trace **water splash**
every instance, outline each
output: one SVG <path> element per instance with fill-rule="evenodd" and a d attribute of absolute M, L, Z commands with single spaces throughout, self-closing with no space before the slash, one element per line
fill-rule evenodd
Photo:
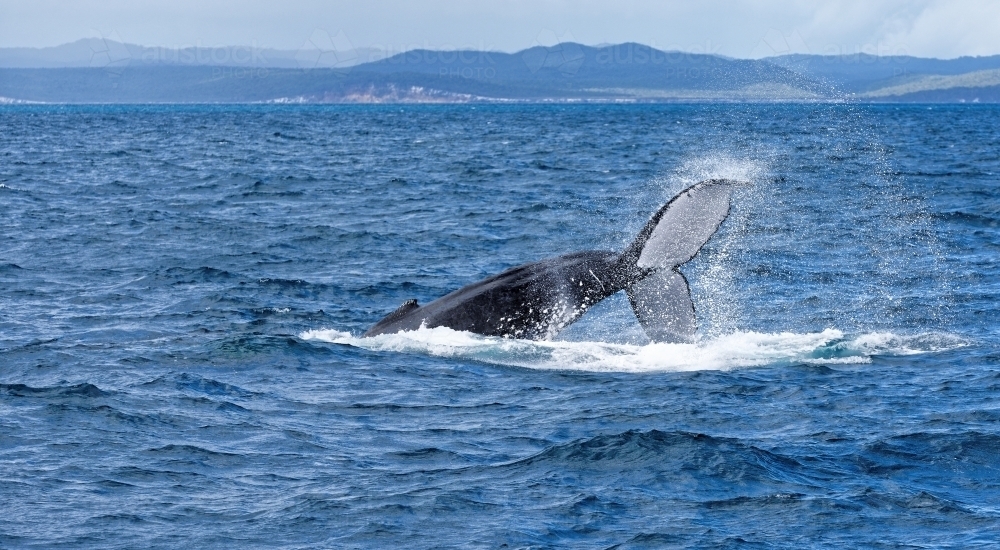
<path fill-rule="evenodd" d="M 749 186 L 737 190 L 732 198 L 730 215 L 718 232 L 706 245 L 693 263 L 681 270 L 693 275 L 690 282 L 701 334 L 711 337 L 718 337 L 747 328 L 744 321 L 746 314 L 741 306 L 744 302 L 737 286 L 739 270 L 735 267 L 746 244 L 747 223 L 751 213 L 760 210 L 765 190 L 769 184 L 773 152 L 758 150 L 751 155 L 739 156 L 723 151 L 709 152 L 704 155 L 690 158 L 681 163 L 670 177 L 657 181 L 658 185 L 667 193 L 675 193 L 688 186 L 707 179 L 723 178 L 749 182 Z"/>
<path fill-rule="evenodd" d="M 304 331 L 300 339 L 348 345 L 369 350 L 411 353 L 544 370 L 641 373 L 645 372 L 721 370 L 772 365 L 869 363 L 874 355 L 909 355 L 942 351 L 966 345 L 962 339 L 946 334 L 924 334 L 909 336 L 890 333 L 873 333 L 847 337 L 839 330 L 829 329 L 813 334 L 740 332 L 690 343 L 615 344 L 602 342 L 536 341 L 488 337 L 442 327 L 436 327 L 360 339 L 347 332 L 329 329 Z"/>

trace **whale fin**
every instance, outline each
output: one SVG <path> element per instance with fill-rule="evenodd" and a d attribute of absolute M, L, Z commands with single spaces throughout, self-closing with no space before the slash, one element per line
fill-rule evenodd
<path fill-rule="evenodd" d="M 655 214 L 623 254 L 623 260 L 632 263 L 642 269 L 670 269 L 683 264 L 692 259 L 716 231 L 728 215 L 730 208 L 730 197 L 735 187 L 745 183 L 733 180 L 715 179 L 701 182 L 688 188 L 677 195 Z"/>
<path fill-rule="evenodd" d="M 693 340 L 697 325 L 694 308 L 688 284 L 684 276 L 678 271 L 672 269 L 658 271 L 628 286 L 626 291 L 633 309 L 647 336 L 654 342 L 666 343 L 689 342 Z"/>
<path fill-rule="evenodd" d="M 373 335 L 378 334 L 382 328 L 402 318 L 407 314 L 420 307 L 416 299 L 410 299 L 406 301 L 395 310 L 387 315 L 366 332 L 363 336 Z"/>

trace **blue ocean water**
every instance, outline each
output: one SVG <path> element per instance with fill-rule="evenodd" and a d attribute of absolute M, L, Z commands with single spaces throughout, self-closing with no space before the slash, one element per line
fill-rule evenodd
<path fill-rule="evenodd" d="M 844 548 L 994 547 L 1000 543 L 1000 325 L 996 312 L 1000 283 L 1000 106 L 714 105 L 242 106 L 4 106 L 0 116 L 0 547 L 493 548 L 660 548 L 665 547 Z M 622 248 L 660 205 L 686 186 L 708 177 L 737 177 L 753 183 L 734 198 L 732 215 L 700 254 L 686 267 L 701 327 L 695 344 L 649 344 L 623 296 L 610 297 L 553 342 L 503 341 L 440 328 L 361 340 L 362 331 L 410 297 L 424 302 L 513 265 L 579 250 Z"/>

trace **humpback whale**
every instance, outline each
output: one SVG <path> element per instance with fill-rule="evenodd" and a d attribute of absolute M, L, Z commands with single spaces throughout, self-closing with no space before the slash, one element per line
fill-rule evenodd
<path fill-rule="evenodd" d="M 521 265 L 459 289 L 421 306 L 414 300 L 408 300 L 362 335 L 368 337 L 427 327 L 443 327 L 490 336 L 539 340 L 552 338 L 603 299 L 624 289 L 643 329 L 653 342 L 686 342 L 694 339 L 696 318 L 688 284 L 679 267 L 693 258 L 729 215 L 731 195 L 735 187 L 746 183 L 733 180 L 715 179 L 701 182 L 685 189 L 658 210 L 624 251 L 583 251 Z"/>

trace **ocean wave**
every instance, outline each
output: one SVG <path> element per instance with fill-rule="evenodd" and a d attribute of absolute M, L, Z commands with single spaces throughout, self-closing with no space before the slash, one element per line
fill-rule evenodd
<path fill-rule="evenodd" d="M 175 285 L 194 284 L 225 281 L 240 277 L 240 275 L 221 269 L 205 266 L 193 268 L 174 266 L 159 269 L 152 273 L 150 276 L 157 280 L 163 281 Z M 145 278 L 132 282 L 137 284 Z"/>
<path fill-rule="evenodd" d="M 34 387 L 23 384 L 0 384 L 0 392 L 11 397 L 34 397 L 50 399 L 57 398 L 91 398 L 106 397 L 110 394 L 89 383 L 79 383 L 81 384 L 56 386 L 48 387 Z"/>
<path fill-rule="evenodd" d="M 348 345 L 375 351 L 389 351 L 430 355 L 537 369 L 606 372 L 635 372 L 722 370 L 771 365 L 811 364 L 818 365 L 868 363 L 877 355 L 900 356 L 944 351 L 966 345 L 963 340 L 953 335 L 936 333 L 911 335 L 877 332 L 848 337 L 835 328 L 813 333 L 773 333 L 739 332 L 689 343 L 614 344 L 601 342 L 535 341 L 483 336 L 442 327 L 421 329 L 361 339 L 347 332 L 329 329 L 305 331 L 298 336 L 302 339 Z"/>
<path fill-rule="evenodd" d="M 551 446 L 534 455 L 491 468 L 491 472 L 498 477 L 518 477 L 540 471 L 563 471 L 624 481 L 627 485 L 649 487 L 663 485 L 675 488 L 683 486 L 692 491 L 704 490 L 713 485 L 741 487 L 739 496 L 757 498 L 775 494 L 800 494 L 822 482 L 822 473 L 792 456 L 766 450 L 745 439 L 715 436 L 685 431 L 663 431 L 654 429 L 646 431 L 633 430 L 581 439 Z"/>
<path fill-rule="evenodd" d="M 189 391 L 194 393 L 215 396 L 227 396 L 248 399 L 254 397 L 255 393 L 233 385 L 196 375 L 185 373 L 171 377 L 172 385 L 177 389 L 183 391 Z M 142 384 L 147 387 L 159 385 L 168 380 L 164 377 Z"/>

